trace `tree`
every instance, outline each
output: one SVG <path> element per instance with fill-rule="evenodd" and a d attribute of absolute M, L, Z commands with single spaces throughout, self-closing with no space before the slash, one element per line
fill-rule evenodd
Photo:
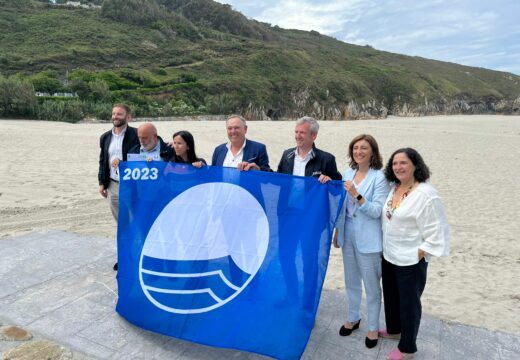
<path fill-rule="evenodd" d="M 202 38 L 197 29 L 189 20 L 184 17 L 174 13 L 164 6 L 153 0 L 104 0 L 102 7 L 102 16 L 121 22 L 150 27 L 158 30 L 166 35 L 173 36 L 179 34 L 193 41 Z"/>
<path fill-rule="evenodd" d="M 8 6 L 13 7 L 22 8 L 31 6 L 31 1 L 29 0 L 0 0 L 0 7 Z"/>
<path fill-rule="evenodd" d="M 102 80 L 97 79 L 89 84 L 90 94 L 91 99 L 97 102 L 110 102 L 112 98 L 112 96 L 108 86 L 107 83 Z"/>
<path fill-rule="evenodd" d="M 34 75 L 31 78 L 34 88 L 37 91 L 48 93 L 52 95 L 54 93 L 63 91 L 64 86 L 63 86 L 62 82 L 58 79 L 58 75 L 55 71 L 47 70 Z"/>
<path fill-rule="evenodd" d="M 71 81 L 70 84 L 71 91 L 77 94 L 79 98 L 83 100 L 88 99 L 90 93 L 90 89 L 89 84 L 88 82 L 81 78 L 78 78 Z"/>
<path fill-rule="evenodd" d="M 166 17 L 164 9 L 153 0 L 104 0 L 102 7 L 102 16 L 123 22 L 141 25 L 149 25 Z"/>
<path fill-rule="evenodd" d="M 31 81 L 13 76 L 6 78 L 0 74 L 0 115 L 31 116 L 34 114 L 37 103 L 34 88 Z"/>

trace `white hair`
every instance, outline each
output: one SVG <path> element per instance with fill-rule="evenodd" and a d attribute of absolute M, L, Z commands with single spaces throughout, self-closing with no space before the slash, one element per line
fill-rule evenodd
<path fill-rule="evenodd" d="M 316 119 L 312 117 L 308 116 L 306 116 L 299 118 L 296 122 L 296 126 L 298 126 L 307 123 L 310 125 L 310 129 L 312 134 L 317 134 L 319 130 L 319 125 Z"/>

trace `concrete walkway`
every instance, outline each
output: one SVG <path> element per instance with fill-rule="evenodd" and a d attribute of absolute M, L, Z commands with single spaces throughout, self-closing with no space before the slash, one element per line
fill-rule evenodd
<path fill-rule="evenodd" d="M 114 312 L 117 295 L 115 275 L 112 269 L 115 257 L 115 241 L 107 238 L 85 236 L 62 232 L 44 232 L 0 240 L 0 329 L 10 326 L 17 326 L 31 333 L 34 339 L 25 342 L 4 340 L 0 333 L 0 349 L 1 359 L 35 359 L 48 357 L 43 348 L 50 349 L 50 344 L 61 350 L 52 354 L 51 359 L 266 359 L 250 353 L 208 347 L 179 340 L 142 330 L 128 323 Z M 419 333 L 417 359 L 482 359 L 515 360 L 520 359 L 520 337 L 513 335 L 444 321 L 424 314 Z M 364 346 L 365 328 L 363 322 L 360 330 L 345 338 L 338 336 L 337 332 L 344 318 L 345 298 L 342 292 L 325 290 L 322 296 L 315 327 L 302 359 L 384 359 L 386 354 L 398 344 L 392 340 L 380 340 L 376 348 L 368 349 Z"/>

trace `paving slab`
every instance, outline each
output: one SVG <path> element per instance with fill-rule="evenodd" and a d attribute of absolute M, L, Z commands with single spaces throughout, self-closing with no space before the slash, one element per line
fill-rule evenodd
<path fill-rule="evenodd" d="M 91 359 L 227 359 L 246 360 L 267 359 L 267 357 L 245 352 L 210 347 L 172 338 L 143 330 L 128 323 L 115 312 L 117 297 L 117 283 L 112 267 L 116 257 L 115 240 L 107 238 L 81 235 L 58 231 L 44 231 L 0 240 L 0 327 L 19 326 L 33 335 L 27 346 L 20 346 L 24 342 L 0 340 L 0 360 L 9 354 L 32 351 L 38 353 L 44 345 L 51 343 L 76 359 L 84 360 Z M 446 321 L 424 314 L 418 337 L 418 352 L 413 359 L 437 360 L 480 359 L 520 360 L 520 336 Z M 344 321 L 347 303 L 343 292 L 325 289 L 322 293 L 320 305 L 312 335 L 302 358 L 306 360 L 321 359 L 385 359 L 386 354 L 398 344 L 395 340 L 381 339 L 375 348 L 367 349 L 364 345 L 367 323 L 361 322 L 360 330 L 347 337 L 339 337 L 338 330 Z M 382 313 L 380 323 L 384 325 L 384 317 Z"/>

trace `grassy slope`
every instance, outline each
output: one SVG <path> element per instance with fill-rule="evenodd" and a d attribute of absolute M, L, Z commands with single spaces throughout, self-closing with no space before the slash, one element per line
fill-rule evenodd
<path fill-rule="evenodd" d="M 242 106 L 250 100 L 259 105 L 279 107 L 306 89 L 320 104 L 339 104 L 354 100 L 363 102 L 374 99 L 390 105 L 395 102 L 421 103 L 426 95 L 429 100 L 460 97 L 471 99 L 512 99 L 520 95 L 520 77 L 505 73 L 379 51 L 370 48 L 347 44 L 325 36 L 310 32 L 272 28 L 268 29 L 273 36 L 271 41 L 240 37 L 200 26 L 204 39 L 193 42 L 178 36 L 165 34 L 153 28 L 126 24 L 103 18 L 99 10 L 52 8 L 36 5 L 29 8 L 16 8 L 0 0 L 0 29 L 0 72 L 7 74 L 19 73 L 33 73 L 49 68 L 61 71 L 83 68 L 97 70 L 125 67 L 151 70 L 163 68 L 167 71 L 160 81 L 177 76 L 182 72 L 195 73 L 209 95 L 218 96 L 227 94 Z"/>

